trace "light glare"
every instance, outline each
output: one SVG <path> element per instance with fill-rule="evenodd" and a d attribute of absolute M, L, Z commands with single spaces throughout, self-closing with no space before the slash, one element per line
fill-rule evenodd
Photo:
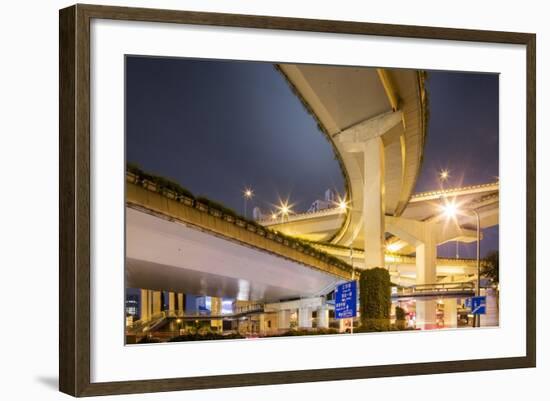
<path fill-rule="evenodd" d="M 253 197 L 254 193 L 252 189 L 250 188 L 245 188 L 245 190 L 243 192 L 245 198 L 250 199 Z"/>
<path fill-rule="evenodd" d="M 387 247 L 386 247 L 389 252 L 396 252 L 400 247 L 399 243 L 395 242 L 387 245 Z"/>
<path fill-rule="evenodd" d="M 449 218 L 454 218 L 456 215 L 458 211 L 457 205 L 453 203 L 449 203 L 443 206 L 443 211 L 445 215 Z"/>

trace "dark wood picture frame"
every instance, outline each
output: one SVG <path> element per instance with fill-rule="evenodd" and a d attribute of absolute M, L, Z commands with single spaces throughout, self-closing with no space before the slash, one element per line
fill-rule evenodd
<path fill-rule="evenodd" d="M 164 10 L 87 5 L 75 5 L 61 10 L 59 15 L 60 43 L 60 102 L 59 106 L 60 142 L 60 248 L 59 335 L 59 387 L 61 391 L 74 396 L 84 396 L 165 391 L 353 379 L 533 367 L 536 363 L 536 292 L 535 243 L 536 230 L 535 145 L 536 95 L 535 60 L 536 34 L 379 24 L 353 22 Z M 114 382 L 90 383 L 90 121 L 90 22 L 92 18 L 236 27 L 400 37 L 517 44 L 526 46 L 527 96 L 527 169 L 526 286 L 526 357 L 517 357 L 357 367 L 274 372 Z"/>

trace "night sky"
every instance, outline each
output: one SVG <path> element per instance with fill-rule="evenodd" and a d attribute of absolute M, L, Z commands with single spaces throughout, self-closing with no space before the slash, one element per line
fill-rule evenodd
<path fill-rule="evenodd" d="M 440 187 L 438 172 L 444 169 L 449 169 L 450 177 L 443 187 L 448 188 L 487 183 L 497 181 L 499 176 L 498 107 L 499 97 L 498 74 L 482 74 L 447 72 L 429 72 L 427 84 L 430 114 L 423 163 L 415 192 L 427 191 Z M 499 237 L 497 225 L 483 230 L 483 239 L 481 243 L 481 252 L 482 256 L 493 250 L 498 250 Z M 460 257 L 476 258 L 475 242 L 471 244 L 458 244 Z M 456 243 L 449 243 L 438 247 L 438 255 L 449 257 L 456 257 Z"/>
<path fill-rule="evenodd" d="M 289 199 L 294 211 L 304 211 L 330 187 L 343 194 L 344 181 L 331 146 L 318 129 L 316 123 L 271 64 L 263 63 L 162 58 L 128 57 L 126 65 L 126 141 L 127 161 L 138 165 L 146 171 L 172 179 L 193 192 L 224 204 L 242 214 L 244 208 L 242 190 L 249 185 L 256 195 L 247 205 L 249 218 L 254 205 L 266 212 L 273 210 L 279 199 Z M 427 84 L 430 106 L 430 117 L 422 170 L 416 186 L 416 193 L 439 188 L 437 172 L 444 168 L 449 169 L 451 176 L 445 186 L 450 187 L 495 181 L 498 176 L 498 75 L 430 72 Z M 498 247 L 498 226 L 484 231 L 485 238 L 482 242 L 482 254 Z M 455 257 L 455 244 L 439 246 L 438 255 Z M 460 244 L 460 257 L 475 257 L 475 246 Z"/>

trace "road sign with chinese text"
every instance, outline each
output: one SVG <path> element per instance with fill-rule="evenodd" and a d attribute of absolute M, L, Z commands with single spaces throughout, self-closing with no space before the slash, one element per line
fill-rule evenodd
<path fill-rule="evenodd" d="M 337 286 L 335 292 L 335 319 L 341 319 L 355 317 L 357 313 L 357 285 L 356 281 L 350 281 Z"/>

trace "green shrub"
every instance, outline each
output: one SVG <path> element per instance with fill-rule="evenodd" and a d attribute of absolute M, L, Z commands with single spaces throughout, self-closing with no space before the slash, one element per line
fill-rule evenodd
<path fill-rule="evenodd" d="M 218 202 L 214 201 L 211 200 L 203 196 L 202 196 L 195 199 L 199 202 L 208 206 L 209 208 L 217 210 L 221 212 L 226 215 L 228 215 L 234 217 L 238 217 L 238 215 L 233 209 L 229 208 Z"/>
<path fill-rule="evenodd" d="M 298 336 L 315 335 L 334 334 L 338 334 L 338 330 L 330 328 L 321 328 L 317 329 L 310 329 L 312 330 L 304 329 L 292 329 L 278 335 L 282 337 L 287 336 Z"/>
<path fill-rule="evenodd" d="M 383 268 L 372 268 L 361 272 L 359 283 L 360 285 L 360 303 L 361 325 L 365 330 L 372 331 L 385 331 L 390 329 L 391 288 L 391 284 L 389 272 Z"/>
<path fill-rule="evenodd" d="M 389 320 L 385 319 L 367 319 L 366 321 L 361 323 L 359 327 L 354 328 L 354 333 L 360 333 L 381 332 L 393 331 L 393 326 L 389 322 Z"/>
<path fill-rule="evenodd" d="M 157 185 L 158 191 L 161 192 L 165 189 L 173 192 L 180 196 L 183 196 L 194 199 L 192 192 L 173 181 L 157 175 L 150 174 L 144 171 L 137 165 L 132 163 L 128 163 L 126 168 L 128 172 L 135 174 L 139 179 L 140 181 L 147 180 Z"/>
<path fill-rule="evenodd" d="M 400 331 L 413 331 L 413 328 L 403 327 L 401 328 L 396 325 L 391 325 L 385 320 L 380 320 L 378 321 L 374 320 L 370 320 L 366 325 L 357 327 L 359 328 L 354 328 L 354 333 L 366 333 L 377 332 Z"/>

